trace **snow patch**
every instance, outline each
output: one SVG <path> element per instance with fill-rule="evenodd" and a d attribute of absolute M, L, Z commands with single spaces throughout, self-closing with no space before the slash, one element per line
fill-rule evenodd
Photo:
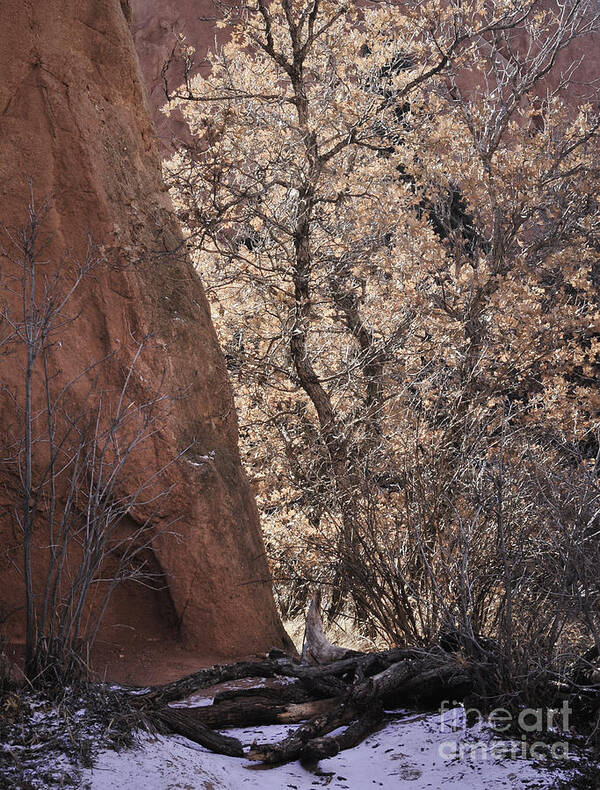
<path fill-rule="evenodd" d="M 397 711 L 398 717 L 355 748 L 321 761 L 315 771 L 306 770 L 298 762 L 270 768 L 245 760 L 216 755 L 180 736 L 160 736 L 140 735 L 137 749 L 119 754 L 107 750 L 99 755 L 95 768 L 83 773 L 81 786 L 90 790 L 168 790 L 177 788 L 206 790 L 309 790 L 322 786 L 344 790 L 368 790 L 372 788 L 427 788 L 431 790 L 501 790 L 527 788 L 550 788 L 557 777 L 556 766 L 547 769 L 526 759 L 503 759 L 490 746 L 498 743 L 487 726 L 482 724 L 470 729 L 460 726 L 453 731 L 446 727 L 438 714 L 420 714 Z M 226 730 L 248 747 L 255 742 L 272 742 L 285 737 L 292 727 L 280 725 Z M 459 759 L 446 757 L 448 741 L 462 748 L 463 756 Z M 455 721 L 464 722 L 460 710 Z M 479 744 L 480 749 L 471 749 L 472 744 Z"/>
<path fill-rule="evenodd" d="M 199 467 L 207 463 L 214 461 L 216 457 L 216 453 L 214 449 L 206 455 L 199 455 L 195 456 L 195 460 L 187 459 L 187 462 L 191 465 L 195 467 Z"/>

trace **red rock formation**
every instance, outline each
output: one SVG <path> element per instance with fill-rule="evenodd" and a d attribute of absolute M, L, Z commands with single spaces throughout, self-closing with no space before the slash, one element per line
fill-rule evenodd
<path fill-rule="evenodd" d="M 214 24 L 219 15 L 213 0 L 148 0 L 134 0 L 131 4 L 131 28 L 153 117 L 158 134 L 165 148 L 169 146 L 173 136 L 185 140 L 187 136 L 187 127 L 181 116 L 176 112 L 167 118 L 160 110 L 166 100 L 162 70 L 177 43 L 179 35 L 183 35 L 196 50 L 194 59 L 200 68 L 208 48 L 213 46 L 218 32 Z M 182 80 L 181 62 L 175 59 L 168 71 L 169 89 L 174 90 Z"/>
<path fill-rule="evenodd" d="M 214 21 L 218 13 L 212 0 L 130 0 L 133 33 L 140 64 L 157 130 L 165 149 L 170 146 L 173 137 L 184 140 L 187 136 L 185 124 L 176 111 L 168 118 L 160 112 L 160 107 L 165 104 L 164 80 L 161 72 L 176 43 L 178 35 L 183 34 L 189 44 L 196 49 L 195 61 L 200 70 L 208 48 L 214 45 L 215 36 L 224 36 L 223 32 L 216 29 Z M 569 89 L 562 96 L 574 104 L 588 100 L 593 93 L 589 86 L 600 78 L 600 35 L 591 35 L 579 39 L 560 54 L 555 68 L 537 92 L 543 94 L 547 89 L 554 90 L 561 81 L 561 73 L 578 64 L 570 80 Z M 172 90 L 176 88 L 182 73 L 181 67 L 175 62 L 168 70 L 169 85 Z M 469 78 L 465 77 L 464 84 L 469 85 Z"/>
<path fill-rule="evenodd" d="M 168 476 L 175 489 L 158 513 L 151 562 L 155 571 L 164 573 L 165 586 L 159 592 L 127 583 L 115 593 L 99 640 L 124 647 L 160 642 L 164 660 L 169 660 L 169 645 L 186 644 L 200 658 L 240 657 L 287 641 L 274 606 L 254 500 L 239 462 L 236 422 L 228 379 L 200 284 L 187 260 L 171 253 L 181 241 L 160 176 L 155 133 L 147 111 L 130 31 L 127 0 L 47 0 L 38 3 L 3 0 L 0 45 L 0 223 L 13 228 L 23 224 L 27 203 L 27 177 L 32 176 L 36 195 L 53 197 L 48 229 L 54 236 L 44 257 L 56 262 L 67 248 L 73 256 L 84 256 L 89 235 L 126 268 L 103 269 L 82 286 L 75 307 L 82 311 L 75 330 L 66 330 L 59 360 L 61 381 L 68 381 L 90 363 L 113 351 L 123 365 L 130 359 L 138 338 L 152 331 L 154 338 L 138 369 L 137 398 L 148 397 L 165 371 L 164 392 L 187 386 L 187 396 L 176 402 L 146 452 L 141 464 L 157 469 L 193 441 L 192 453 L 169 469 Z M 23 584 L 15 565 L 20 566 L 19 534 L 6 514 L 0 522 L 0 612 L 13 640 L 23 633 Z M 1 383 L 18 394 L 20 373 L 13 357 L 0 357 Z M 0 396 L 0 423 L 6 428 L 12 414 L 7 399 Z M 179 538 L 158 532 L 175 518 Z M 0 278 L 1 303 L 12 303 L 4 279 Z M 195 456 L 209 456 L 214 459 L 192 464 Z M 136 481 L 127 477 L 121 482 L 125 490 Z M 113 364 L 111 375 L 119 376 L 118 363 Z M 102 381 L 108 387 L 122 382 Z M 35 570 L 44 570 L 41 558 Z"/>

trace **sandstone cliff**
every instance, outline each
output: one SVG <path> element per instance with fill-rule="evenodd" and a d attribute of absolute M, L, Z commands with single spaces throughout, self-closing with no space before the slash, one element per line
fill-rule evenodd
<path fill-rule="evenodd" d="M 109 259 L 125 265 L 101 270 L 82 288 L 75 306 L 81 314 L 76 331 L 67 331 L 60 357 L 60 378 L 66 382 L 89 364 L 112 351 L 125 364 L 140 337 L 151 332 L 154 338 L 137 370 L 136 396 L 143 400 L 159 383 L 166 392 L 186 387 L 186 396 L 175 403 L 146 452 L 145 463 L 159 468 L 192 442 L 194 448 L 167 473 L 174 493 L 161 505 L 149 563 L 163 577 L 158 590 L 127 583 L 115 593 L 99 641 L 125 647 L 155 641 L 167 646 L 182 642 L 200 657 L 238 657 L 287 643 L 274 605 L 254 501 L 238 457 L 236 420 L 226 371 L 200 283 L 180 250 L 181 241 L 161 179 L 155 133 L 147 110 L 129 25 L 127 0 L 49 0 L 42 2 L 3 0 L 0 45 L 0 225 L 17 229 L 24 220 L 28 196 L 27 178 L 32 177 L 35 194 L 53 199 L 48 229 L 54 235 L 44 258 L 57 262 L 67 249 L 72 256 L 85 256 L 89 235 Z M 15 523 L 0 509 L 2 552 L 0 556 L 0 610 L 11 638 L 20 639 L 23 616 L 19 537 Z M 0 358 L 1 383 L 18 394 L 20 373 L 12 358 Z M 11 413 L 6 398 L 0 397 L 0 419 L 6 429 Z M 5 279 L 0 277 L 1 302 L 12 303 Z M 175 518 L 177 536 L 158 533 Z M 10 501 L 4 485 L 3 505 Z M 115 382 L 99 382 L 109 390 Z M 134 481 L 122 480 L 124 489 Z"/>
<path fill-rule="evenodd" d="M 214 24 L 219 14 L 212 0 L 134 0 L 131 4 L 131 28 L 152 115 L 159 137 L 165 148 L 169 146 L 172 136 L 186 140 L 187 128 L 183 118 L 176 112 L 167 118 L 160 110 L 166 100 L 164 86 L 163 67 L 171 55 L 180 35 L 185 36 L 187 42 L 196 49 L 195 61 L 200 68 L 207 50 L 213 44 L 219 32 Z M 174 90 L 182 79 L 181 63 L 175 59 L 168 71 L 169 89 Z"/>

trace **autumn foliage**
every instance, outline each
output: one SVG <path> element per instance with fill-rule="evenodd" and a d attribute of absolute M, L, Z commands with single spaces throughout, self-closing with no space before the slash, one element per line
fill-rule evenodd
<path fill-rule="evenodd" d="M 586 102 L 569 103 L 575 65 L 561 69 L 559 54 L 598 27 L 590 3 L 567 0 L 553 4 L 515 0 L 344 4 L 335 0 L 259 0 L 222 11 L 228 42 L 209 54 L 210 74 L 192 78 L 171 95 L 167 111 L 177 106 L 188 121 L 194 144 L 181 147 L 165 168 L 193 256 L 213 305 L 213 315 L 234 382 L 245 462 L 257 491 L 280 604 L 287 614 L 300 610 L 313 583 L 325 585 L 332 612 L 349 611 L 372 633 L 389 642 L 423 643 L 452 628 L 469 653 L 485 650 L 485 636 L 501 647 L 507 676 L 533 661 L 564 661 L 583 645 L 600 647 L 598 599 L 598 438 L 600 323 L 598 310 L 600 173 L 598 95 L 590 84 Z M 182 39 L 182 53 L 190 66 L 192 54 Z"/>

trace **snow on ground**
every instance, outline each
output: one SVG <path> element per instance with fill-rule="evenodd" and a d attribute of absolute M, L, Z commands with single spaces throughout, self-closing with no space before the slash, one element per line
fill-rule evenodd
<path fill-rule="evenodd" d="M 503 756 L 512 746 L 493 737 L 487 725 L 479 725 L 467 730 L 463 710 L 447 711 L 443 720 L 439 714 L 401 713 L 357 747 L 321 762 L 314 773 L 297 763 L 269 768 L 248 761 L 214 754 L 180 736 L 162 736 L 140 735 L 138 747 L 133 750 L 120 752 L 105 751 L 99 755 L 95 767 L 82 773 L 80 787 L 90 790 L 221 790 L 313 790 L 323 785 L 335 790 L 368 790 L 372 788 L 415 788 L 431 790 L 458 788 L 481 790 L 551 788 L 557 774 L 519 756 L 522 745 L 512 743 L 513 757 Z M 246 747 L 255 742 L 275 741 L 284 737 L 291 727 L 278 725 L 226 730 L 228 734 L 238 738 Z"/>

